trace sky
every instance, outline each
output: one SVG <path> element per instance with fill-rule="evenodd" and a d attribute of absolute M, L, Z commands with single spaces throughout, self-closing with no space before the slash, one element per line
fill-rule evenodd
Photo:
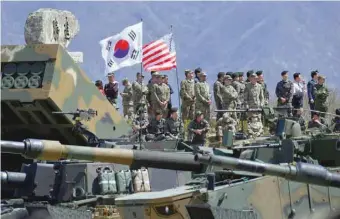
<path fill-rule="evenodd" d="M 170 25 L 173 25 L 174 38 L 176 45 L 179 81 L 184 80 L 184 70 L 200 67 L 207 72 L 212 93 L 212 85 L 219 71 L 246 71 L 251 69 L 264 71 L 264 75 L 272 96 L 276 85 L 280 78 L 281 71 L 290 70 L 291 76 L 295 72 L 301 72 L 308 81 L 310 77 L 310 71 L 317 69 L 323 74 L 327 76 L 327 84 L 332 87 L 339 85 L 340 79 L 339 71 L 340 67 L 340 2 L 66 2 L 1 2 L 2 9 L 1 18 L 1 45 L 20 45 L 25 44 L 24 35 L 24 27 L 27 16 L 40 8 L 51 8 L 70 11 L 79 19 L 80 31 L 70 44 L 68 50 L 72 52 L 81 51 L 84 55 L 84 63 L 80 64 L 82 68 L 93 81 L 97 79 L 104 79 L 104 61 L 101 56 L 100 40 L 118 33 L 126 27 L 136 23 L 143 19 L 143 40 L 145 44 L 157 39 L 170 32 Z M 116 74 L 119 81 L 126 77 L 131 81 L 134 80 L 136 72 L 140 71 L 140 65 L 117 70 Z M 176 70 L 165 72 L 169 77 L 169 81 L 176 92 L 172 95 L 174 106 L 178 105 L 177 80 Z M 146 73 L 146 81 L 150 75 Z"/>

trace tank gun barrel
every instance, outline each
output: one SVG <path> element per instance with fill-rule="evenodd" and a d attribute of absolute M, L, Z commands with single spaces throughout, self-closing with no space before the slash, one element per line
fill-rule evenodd
<path fill-rule="evenodd" d="M 257 145 L 249 146 L 236 146 L 232 148 L 234 149 L 249 149 L 264 148 L 278 148 L 282 147 L 282 144 L 280 143 L 270 143 L 266 144 Z"/>
<path fill-rule="evenodd" d="M 4 185 L 8 184 L 11 185 L 21 185 L 25 183 L 26 179 L 26 173 L 16 172 L 1 171 L 1 184 Z"/>
<path fill-rule="evenodd" d="M 276 176 L 295 181 L 309 184 L 313 184 L 323 186 L 328 186 L 340 188 L 340 174 L 331 172 L 321 166 L 305 163 L 299 163 L 295 166 L 291 165 L 277 165 L 265 163 L 261 163 L 247 160 L 238 159 L 230 157 L 224 157 L 213 155 L 204 155 L 196 154 L 194 160 L 204 164 L 245 171 L 253 172 L 272 176 Z"/>
<path fill-rule="evenodd" d="M 186 153 L 177 154 L 157 151 L 147 151 L 123 149 L 98 148 L 70 145 L 64 145 L 57 141 L 42 140 L 34 139 L 27 139 L 22 142 L 4 141 L 0 141 L 1 149 L 2 153 L 9 153 L 20 154 L 25 157 L 31 159 L 35 159 L 51 161 L 57 161 L 61 159 L 74 159 L 92 161 L 114 163 L 133 166 L 140 166 L 174 170 L 190 171 L 199 172 L 203 170 L 204 165 L 194 161 L 194 155 Z"/>

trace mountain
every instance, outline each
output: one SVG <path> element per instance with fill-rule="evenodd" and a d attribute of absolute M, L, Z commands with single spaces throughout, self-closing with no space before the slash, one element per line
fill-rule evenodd
<path fill-rule="evenodd" d="M 27 15 L 40 8 L 53 8 L 72 11 L 80 21 L 80 31 L 69 47 L 69 51 L 82 51 L 84 55 L 84 62 L 81 66 L 93 80 L 104 79 L 104 62 L 100 53 L 99 41 L 104 38 L 120 32 L 124 27 L 137 23 L 142 18 L 144 22 L 144 43 L 157 39 L 170 31 L 170 25 L 173 25 L 177 54 L 178 74 L 181 81 L 184 77 L 184 69 L 189 68 L 193 69 L 199 66 L 207 72 L 210 85 L 214 82 L 218 71 L 246 71 L 250 69 L 259 69 L 263 70 L 270 90 L 273 91 L 280 78 L 280 71 L 301 72 L 308 81 L 312 70 L 317 69 L 323 74 L 327 76 L 327 84 L 331 87 L 336 87 L 340 81 L 340 14 L 340 2 L 80 2 L 1 2 L 2 8 L 1 34 L 2 44 L 24 44 L 24 26 Z M 117 73 L 117 79 L 122 80 L 125 76 L 134 81 L 135 73 L 140 70 L 140 64 L 133 67 L 121 69 Z M 177 84 L 175 71 L 167 72 L 172 87 L 176 88 Z M 173 96 L 173 102 L 177 103 L 177 92 Z"/>

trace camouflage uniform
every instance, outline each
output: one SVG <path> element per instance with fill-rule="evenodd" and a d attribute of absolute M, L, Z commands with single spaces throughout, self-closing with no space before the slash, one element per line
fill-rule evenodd
<path fill-rule="evenodd" d="M 195 119 L 191 121 L 188 127 L 189 135 L 189 141 L 190 139 L 192 143 L 197 144 L 204 144 L 206 139 L 206 135 L 210 128 L 208 121 L 204 119 L 199 122 Z M 202 130 L 201 136 L 195 133 L 194 133 L 194 130 Z M 202 114 L 199 110 L 196 115 L 197 118 L 197 116 Z"/>
<path fill-rule="evenodd" d="M 264 83 L 258 82 L 262 87 L 263 91 L 263 95 L 264 99 L 263 103 L 264 105 L 268 105 L 269 103 L 269 92 L 267 88 L 267 84 L 263 82 Z"/>
<path fill-rule="evenodd" d="M 228 110 L 232 110 L 236 109 L 238 99 L 238 94 L 237 92 L 232 85 L 224 85 L 224 86 L 221 91 L 223 102 L 223 109 Z M 236 113 L 231 113 L 231 116 L 235 119 L 237 119 Z M 231 80 L 231 78 L 230 76 L 226 76 L 226 79 Z"/>
<path fill-rule="evenodd" d="M 133 91 L 132 86 L 130 83 L 126 85 L 122 93 L 121 92 L 122 97 L 123 111 L 124 117 L 128 117 L 126 118 L 131 119 L 133 118 L 134 109 L 133 108 Z M 128 83 L 127 79 L 122 82 L 126 81 L 126 83 Z"/>
<path fill-rule="evenodd" d="M 261 121 L 260 117 L 252 116 L 248 125 L 248 130 L 249 138 L 255 138 L 261 136 L 263 133 L 263 125 Z"/>
<path fill-rule="evenodd" d="M 221 93 L 221 91 L 223 88 L 223 83 L 221 81 L 217 80 L 214 84 L 213 91 L 214 89 L 214 97 L 217 111 L 218 110 L 224 109 L 223 108 L 223 104 L 222 106 L 223 101 Z M 216 119 L 218 120 L 223 114 L 224 113 L 218 112 L 217 115 Z"/>
<path fill-rule="evenodd" d="M 229 116 L 229 113 L 224 113 L 222 117 L 221 118 L 217 120 L 216 127 L 216 136 L 218 137 L 222 137 L 223 135 L 223 130 L 229 130 L 233 132 L 234 133 L 236 133 L 236 128 L 237 122 L 233 118 Z"/>
<path fill-rule="evenodd" d="M 165 139 L 164 129 L 165 123 L 165 119 L 161 118 L 160 120 L 155 119 L 157 118 L 152 118 L 148 126 L 148 133 L 146 136 L 146 140 L 149 141 L 160 141 Z"/>
<path fill-rule="evenodd" d="M 238 98 L 236 102 L 238 108 L 239 107 L 240 107 L 242 102 L 241 97 L 240 99 L 241 95 L 241 89 L 243 85 L 238 81 L 237 80 L 233 80 L 232 85 L 236 91 L 238 95 Z M 232 77 L 233 79 L 237 77 L 238 77 L 238 73 L 234 73 Z"/>
<path fill-rule="evenodd" d="M 195 84 L 196 107 L 196 110 L 198 110 L 202 112 L 204 116 L 204 118 L 208 121 L 210 121 L 210 103 L 209 105 L 210 97 L 210 93 L 209 84 L 205 81 L 203 82 L 201 81 Z"/>
<path fill-rule="evenodd" d="M 180 133 L 180 129 L 181 123 L 179 119 L 176 120 L 170 117 L 170 118 L 167 119 L 165 123 L 165 129 L 164 127 L 165 136 L 167 140 L 176 139 L 178 138 Z"/>
<path fill-rule="evenodd" d="M 194 119 L 195 105 L 195 82 L 192 78 L 191 80 L 186 79 L 182 81 L 181 84 L 180 94 L 182 102 L 181 101 L 182 106 L 181 107 L 182 120 L 184 121 L 186 120 L 190 120 Z"/>
<path fill-rule="evenodd" d="M 167 113 L 168 108 L 167 104 L 165 105 L 161 105 L 161 102 L 169 101 L 170 99 L 170 90 L 168 86 L 164 83 L 160 83 L 162 84 L 153 84 L 151 90 L 151 103 L 153 112 L 154 114 L 157 110 L 161 110 L 162 112 L 163 117 L 167 117 L 168 114 Z"/>
<path fill-rule="evenodd" d="M 321 84 L 317 84 L 314 86 L 315 102 L 315 110 L 322 112 L 326 112 L 328 111 L 327 100 L 329 95 L 329 91 L 325 84 L 319 85 Z M 320 114 L 320 116 L 324 117 L 324 114 Z"/>
<path fill-rule="evenodd" d="M 139 137 L 140 136 L 142 142 L 145 142 L 145 138 L 147 134 L 147 128 L 149 124 L 149 122 L 147 118 L 143 116 L 138 116 L 134 118 L 132 125 L 134 131 L 132 137 L 130 137 L 131 142 L 135 142 Z M 141 129 L 141 133 L 140 132 Z M 141 134 L 141 137 L 140 135 Z"/>
<path fill-rule="evenodd" d="M 246 86 L 245 91 L 244 98 L 244 102 L 247 108 L 259 108 L 263 107 L 264 99 L 262 86 L 261 85 L 257 83 L 253 84 L 249 82 Z M 261 122 L 261 114 L 259 113 L 248 113 L 249 122 L 248 123 L 248 131 L 251 136 L 257 136 L 263 132 L 263 125 Z M 251 77 L 256 77 L 256 75 L 252 74 Z M 256 131 L 260 131 L 257 134 Z"/>
<path fill-rule="evenodd" d="M 132 84 L 133 96 L 134 112 L 137 113 L 137 110 L 138 106 L 143 105 L 144 105 L 144 108 L 146 111 L 147 105 L 146 95 L 148 94 L 148 90 L 147 86 L 142 83 L 136 81 Z"/>

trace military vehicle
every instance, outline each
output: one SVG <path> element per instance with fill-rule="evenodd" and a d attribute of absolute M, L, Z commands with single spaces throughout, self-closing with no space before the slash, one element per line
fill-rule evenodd
<path fill-rule="evenodd" d="M 327 218 L 328 215 L 340 210 L 340 174 L 335 172 L 340 168 L 327 170 L 324 167 L 312 164 L 298 162 L 296 166 L 287 164 L 276 165 L 245 160 L 228 157 L 216 149 L 209 154 L 174 153 L 150 151 L 85 147 L 61 144 L 55 141 L 27 139 L 23 142 L 1 141 L 1 152 L 20 154 L 28 158 L 51 161 L 56 161 L 62 159 L 79 159 L 83 160 L 107 162 L 103 164 L 116 163 L 129 166 L 131 170 L 141 168 L 140 166 L 193 171 L 193 179 L 184 186 L 158 191 L 139 190 L 133 194 L 95 195 L 91 192 L 95 184 L 94 168 L 90 165 L 83 171 L 87 171 L 87 177 L 79 174 L 79 168 L 71 174 L 72 170 L 69 165 L 64 168 L 55 168 L 56 172 L 49 170 L 50 175 L 47 182 L 43 184 L 34 184 L 39 177 L 46 176 L 47 172 L 43 173 L 42 168 L 47 169 L 48 164 L 38 163 L 39 170 L 33 171 L 26 170 L 26 180 L 33 177 L 30 183 L 25 182 L 31 189 L 23 189 L 26 195 L 20 194 L 20 197 L 28 197 L 27 192 L 31 190 L 31 194 L 51 194 L 46 198 L 61 198 L 62 202 L 54 205 L 50 199 L 45 206 L 48 212 L 56 218 L 56 209 L 70 209 L 69 214 L 78 215 L 72 210 L 87 209 L 81 213 L 88 212 L 88 217 L 97 215 L 106 218 L 112 217 L 113 213 L 117 213 L 114 207 L 117 206 L 120 218 L 186 218 L 191 219 L 206 218 Z M 112 188 L 116 183 L 109 183 L 113 178 L 100 179 L 105 191 L 111 190 L 117 192 Z M 25 177 L 21 176 L 11 177 L 20 182 Z M 7 173 L 7 177 L 2 177 L 6 183 L 12 174 Z M 53 185 L 51 189 L 46 189 L 46 184 Z M 62 180 L 56 180 L 58 174 L 62 176 Z M 148 183 L 139 183 L 145 188 Z M 64 178 L 70 173 L 70 178 Z M 276 159 L 283 159 L 279 155 Z M 83 176 L 87 180 L 80 180 Z M 26 209 L 32 209 L 31 205 Z M 76 199 L 82 197 L 81 201 Z M 218 165 L 223 167 L 214 167 Z"/>

